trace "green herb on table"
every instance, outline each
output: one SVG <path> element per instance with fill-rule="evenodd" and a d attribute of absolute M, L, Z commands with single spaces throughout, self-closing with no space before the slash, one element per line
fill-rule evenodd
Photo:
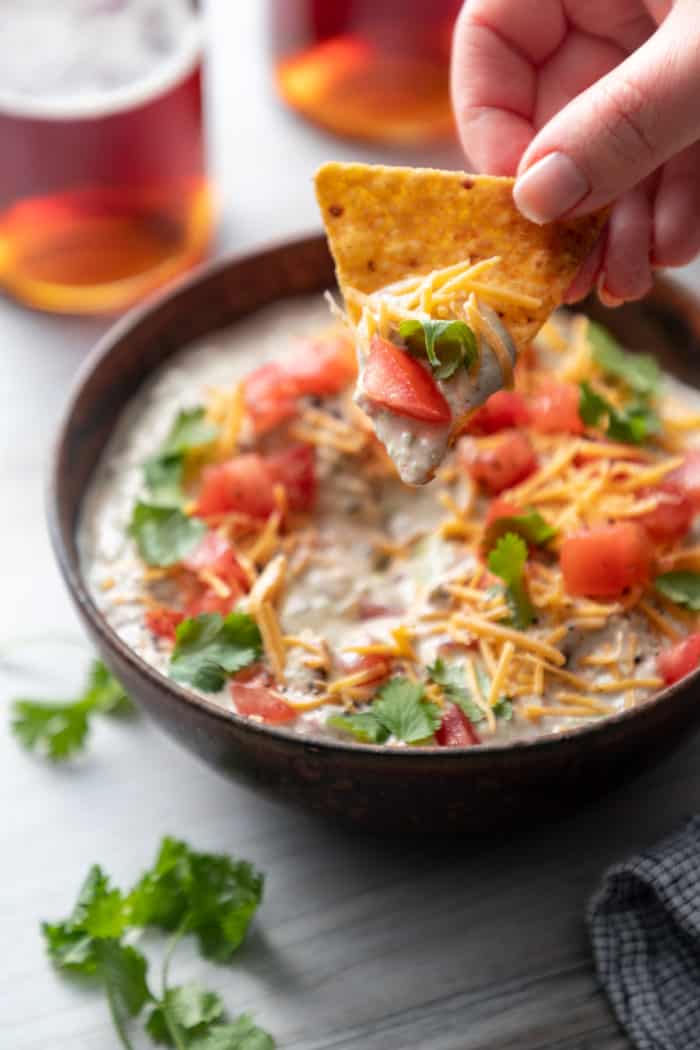
<path fill-rule="evenodd" d="M 411 352 L 426 354 L 436 379 L 448 379 L 461 367 L 470 368 L 478 358 L 478 350 L 476 338 L 471 328 L 463 321 L 441 321 L 411 319 L 400 322 L 399 334 Z"/>
<path fill-rule="evenodd" d="M 440 712 L 436 705 L 426 700 L 423 684 L 398 676 L 389 681 L 379 690 L 368 711 L 363 713 L 329 717 L 326 725 L 348 733 L 365 743 L 383 743 L 391 736 L 405 743 L 414 744 L 430 739 L 440 724 Z"/>
<path fill-rule="evenodd" d="M 632 444 L 640 444 L 660 431 L 660 421 L 658 415 L 649 405 L 642 401 L 633 402 L 621 409 L 617 409 L 586 382 L 581 382 L 580 387 L 579 412 L 582 420 L 588 426 L 602 426 L 607 436 L 615 441 Z"/>
<path fill-rule="evenodd" d="M 692 611 L 700 611 L 700 573 L 689 571 L 673 571 L 656 577 L 655 582 L 656 589 L 671 601 Z"/>
<path fill-rule="evenodd" d="M 245 1014 L 228 1022 L 221 997 L 195 982 L 171 986 L 168 973 L 179 941 L 188 934 L 196 935 L 202 954 L 219 962 L 227 962 L 242 942 L 263 895 L 263 877 L 251 864 L 227 856 L 194 852 L 183 842 L 165 837 L 152 868 L 146 872 L 129 894 L 112 887 L 101 867 L 93 866 L 84 882 L 72 913 L 62 922 L 41 924 L 47 951 L 57 968 L 69 974 L 97 979 L 103 986 L 120 1043 L 127 1050 L 133 1050 L 130 1029 L 145 1007 L 150 1007 L 144 1026 L 154 1042 L 185 1050 L 273 1050 L 275 1041 Z M 148 962 L 143 954 L 125 941 L 130 931 L 155 927 L 173 932 L 165 951 L 159 994 L 154 994 L 148 983 Z"/>
<path fill-rule="evenodd" d="M 170 660 L 169 669 L 170 676 L 178 681 L 186 683 L 208 692 L 219 692 L 229 675 L 260 659 L 262 652 L 262 642 L 260 632 L 253 618 L 244 612 L 233 612 L 224 617 L 217 613 L 200 615 L 183 621 L 176 629 L 176 643 Z"/>
<path fill-rule="evenodd" d="M 206 532 L 206 525 L 201 520 L 187 516 L 179 508 L 146 503 L 140 501 L 135 505 L 128 531 L 135 541 L 141 556 L 149 566 L 168 567 L 181 561 L 201 540 Z"/>
<path fill-rule="evenodd" d="M 630 390 L 642 398 L 654 397 L 659 392 L 662 375 L 657 361 L 652 355 L 644 353 L 631 353 L 622 349 L 611 334 L 604 327 L 589 321 L 586 336 L 593 350 L 593 360 L 608 375 L 623 381 Z"/>
<path fill-rule="evenodd" d="M 488 569 L 504 581 L 506 600 L 510 609 L 513 625 L 518 629 L 523 630 L 530 626 L 536 616 L 527 589 L 524 570 L 528 554 L 527 545 L 521 537 L 510 532 L 500 538 L 488 556 Z"/>
<path fill-rule="evenodd" d="M 144 479 L 148 494 L 148 502 L 162 506 L 181 507 L 185 500 L 183 488 L 184 463 L 187 455 L 205 447 L 217 438 L 218 428 L 206 419 L 204 407 L 198 406 L 192 409 L 180 411 L 177 416 L 166 439 L 157 454 L 147 460 L 144 465 Z"/>
<path fill-rule="evenodd" d="M 84 749 L 92 718 L 96 715 L 120 716 L 133 713 L 135 709 L 125 690 L 101 662 L 95 661 L 91 667 L 85 688 L 80 696 L 71 701 L 57 702 L 29 699 L 18 699 L 13 702 L 11 728 L 15 735 L 28 750 L 40 751 L 53 761 L 64 761 Z"/>

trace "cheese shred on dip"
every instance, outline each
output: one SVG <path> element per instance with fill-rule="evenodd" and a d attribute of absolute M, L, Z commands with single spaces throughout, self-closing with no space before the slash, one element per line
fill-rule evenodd
<path fill-rule="evenodd" d="M 700 506 L 700 453 L 691 444 L 699 423 L 690 392 L 661 374 L 652 356 L 624 351 L 606 331 L 580 316 L 556 315 L 515 365 L 514 389 L 495 393 L 464 423 L 464 432 L 431 483 L 420 490 L 405 485 L 351 393 L 357 378 L 353 346 L 343 328 L 327 328 L 324 303 L 304 300 L 268 309 L 217 337 L 181 352 L 151 379 L 127 409 L 103 457 L 84 502 L 79 537 L 83 569 L 94 599 L 113 629 L 146 661 L 187 688 L 254 722 L 285 726 L 301 734 L 390 747 L 422 746 L 467 747 L 560 732 L 644 703 L 664 686 L 692 671 L 700 660 L 700 545 L 694 535 L 694 517 Z"/>

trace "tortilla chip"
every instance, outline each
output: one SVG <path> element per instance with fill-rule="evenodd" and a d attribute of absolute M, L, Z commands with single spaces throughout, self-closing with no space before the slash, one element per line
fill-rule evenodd
<path fill-rule="evenodd" d="M 410 275 L 421 275 L 468 259 L 472 264 L 497 255 L 501 260 L 478 277 L 482 284 L 540 299 L 538 307 L 484 299 L 497 309 L 519 350 L 528 344 L 553 310 L 562 303 L 564 294 L 598 238 L 607 217 L 607 210 L 577 219 L 540 226 L 527 221 L 516 208 L 512 196 L 514 179 L 447 171 L 352 164 L 328 163 L 321 167 L 315 177 L 316 192 L 350 320 L 356 323 L 359 310 L 345 290 L 370 293 Z"/>

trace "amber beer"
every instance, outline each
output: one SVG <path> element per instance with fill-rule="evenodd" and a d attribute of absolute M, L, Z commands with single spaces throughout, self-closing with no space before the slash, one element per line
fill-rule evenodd
<path fill-rule="evenodd" d="M 453 124 L 449 96 L 449 56 L 453 26 L 463 0 L 269 0 L 278 90 L 286 102 L 309 119 L 340 135 L 406 146 L 436 140 L 452 134 Z"/>
<path fill-rule="evenodd" d="M 52 311 L 89 313 L 120 310 L 193 264 L 205 251 L 211 228 L 211 194 L 206 180 L 202 112 L 202 21 L 188 0 L 13 0 L 6 0 L 0 19 L 0 285 L 31 305 Z M 21 50 L 32 24 L 44 28 L 29 52 Z"/>

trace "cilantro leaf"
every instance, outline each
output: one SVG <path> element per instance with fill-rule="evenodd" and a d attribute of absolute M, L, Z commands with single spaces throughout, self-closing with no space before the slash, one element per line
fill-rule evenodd
<path fill-rule="evenodd" d="M 390 735 L 388 729 L 380 722 L 372 711 L 368 711 L 354 714 L 331 716 L 326 721 L 327 726 L 341 730 L 350 734 L 363 743 L 380 744 L 384 743 Z"/>
<path fill-rule="evenodd" d="M 660 421 L 653 409 L 641 402 L 634 403 L 622 409 L 617 409 L 598 393 L 586 382 L 581 382 L 580 387 L 579 412 L 584 423 L 589 426 L 595 426 L 604 422 L 607 435 L 614 440 L 632 444 L 641 444 L 649 437 L 660 431 Z"/>
<path fill-rule="evenodd" d="M 225 962 L 242 942 L 261 899 L 263 890 L 263 877 L 251 864 L 222 855 L 199 853 L 190 849 L 185 842 L 165 837 L 152 869 L 145 873 L 130 895 L 128 902 L 133 923 L 140 926 L 155 926 L 168 930 L 181 929 L 196 936 L 203 955 L 220 962 Z"/>
<path fill-rule="evenodd" d="M 89 671 L 86 691 L 83 700 L 91 709 L 100 713 L 114 715 L 132 714 L 135 710 L 133 702 L 119 681 L 110 672 L 102 661 L 94 661 Z"/>
<path fill-rule="evenodd" d="M 133 712 L 133 705 L 122 686 L 100 661 L 94 661 L 91 666 L 85 691 L 75 700 L 59 703 L 23 698 L 14 701 L 12 707 L 11 730 L 26 749 L 40 751 L 53 761 L 64 761 L 83 749 L 89 730 L 92 714 L 121 715 Z"/>
<path fill-rule="evenodd" d="M 169 673 L 175 680 L 187 683 L 208 692 L 218 692 L 223 686 L 227 675 L 239 670 L 259 659 L 261 654 L 261 637 L 259 629 L 251 616 L 242 612 L 232 612 L 224 618 L 219 614 L 204 614 L 184 620 L 176 629 L 176 643 L 169 663 Z"/>
<path fill-rule="evenodd" d="M 488 557 L 488 567 L 491 572 L 501 578 L 506 585 L 506 597 L 511 613 L 514 626 L 521 631 L 525 629 L 535 620 L 535 613 L 527 591 L 524 573 L 524 569 L 527 559 L 527 545 L 521 537 L 509 532 L 498 540 Z"/>
<path fill-rule="evenodd" d="M 174 1045 L 167 1021 L 177 1026 L 178 1034 L 188 1042 L 197 1035 L 206 1035 L 212 1023 L 221 1019 L 224 1013 L 223 1003 L 219 995 L 208 991 L 196 982 L 191 982 L 185 985 L 168 988 L 161 1001 L 151 1011 L 145 1027 L 154 1042 L 166 1045 Z"/>
<path fill-rule="evenodd" d="M 148 965 L 144 955 L 132 946 L 121 944 L 118 940 L 106 939 L 98 942 L 98 953 L 101 977 L 106 986 L 116 1024 L 118 1017 L 136 1017 L 152 997 L 147 982 L 147 973 Z"/>
<path fill-rule="evenodd" d="M 432 665 L 427 667 L 427 671 L 431 679 L 441 686 L 446 696 L 459 706 L 470 722 L 477 723 L 485 719 L 485 714 L 481 707 L 473 700 L 472 695 L 466 684 L 465 672 L 463 666 L 456 664 L 446 664 L 442 658 L 437 657 Z"/>
<path fill-rule="evenodd" d="M 431 736 L 440 725 L 440 714 L 437 706 L 424 699 L 424 688 L 422 684 L 403 677 L 394 677 L 382 687 L 372 705 L 372 712 L 379 722 L 396 738 L 407 743 L 415 743 Z"/>
<path fill-rule="evenodd" d="M 425 700 L 423 684 L 398 676 L 389 681 L 379 690 L 368 711 L 344 716 L 331 716 L 327 721 L 328 725 L 351 734 L 364 743 L 384 743 L 391 735 L 406 743 L 416 743 L 431 737 L 440 724 L 440 714 L 437 706 Z"/>
<path fill-rule="evenodd" d="M 700 611 L 700 573 L 689 571 L 673 571 L 656 577 L 655 582 L 656 589 L 672 601 L 693 611 Z"/>
<path fill-rule="evenodd" d="M 269 1034 L 255 1025 L 250 1015 L 242 1014 L 234 1022 L 225 1024 L 218 1024 L 212 1027 L 207 1035 L 193 1040 L 187 1050 L 274 1050 L 275 1042 Z"/>
<path fill-rule="evenodd" d="M 485 552 L 489 552 L 493 548 L 500 537 L 508 532 L 513 533 L 523 538 L 530 545 L 544 546 L 557 536 L 557 530 L 548 524 L 538 511 L 531 509 L 521 514 L 496 518 L 488 526 L 485 531 L 482 545 Z"/>
<path fill-rule="evenodd" d="M 425 353 L 436 377 L 440 379 L 446 379 L 452 376 L 462 365 L 468 369 L 478 357 L 477 341 L 473 331 L 465 322 L 456 320 L 444 321 L 409 319 L 401 322 L 399 326 L 399 334 L 409 349 L 415 353 Z"/>
<path fill-rule="evenodd" d="M 165 441 L 160 450 L 161 456 L 168 457 L 184 454 L 211 443 L 218 436 L 218 427 L 205 419 L 205 410 L 203 406 L 198 406 L 192 409 L 180 411 L 177 416 Z"/>
<path fill-rule="evenodd" d="M 147 460 L 144 464 L 144 479 L 148 494 L 148 503 L 162 506 L 181 507 L 185 499 L 182 486 L 185 458 L 188 453 L 205 446 L 217 438 L 218 428 L 206 419 L 204 407 L 198 406 L 192 409 L 180 411 L 158 453 Z"/>
<path fill-rule="evenodd" d="M 89 727 L 88 712 L 82 703 L 58 704 L 27 699 L 18 699 L 13 702 L 11 730 L 27 750 L 40 750 L 52 761 L 63 761 L 81 750 L 84 746 Z"/>
<path fill-rule="evenodd" d="M 148 565 L 166 567 L 181 561 L 197 544 L 206 533 L 206 525 L 201 520 L 187 516 L 179 508 L 138 501 L 134 508 L 128 531 L 135 540 L 141 556 Z"/>
<path fill-rule="evenodd" d="M 511 721 L 513 717 L 513 707 L 511 699 L 506 696 L 501 696 L 492 707 L 494 715 L 501 718 L 505 721 Z"/>
<path fill-rule="evenodd" d="M 167 457 L 157 456 L 146 461 L 144 465 L 144 479 L 148 493 L 149 503 L 161 506 L 169 506 L 181 508 L 185 501 L 185 494 L 183 488 L 184 465 L 183 456 L 171 456 Z"/>
<path fill-rule="evenodd" d="M 632 391 L 643 397 L 651 397 L 658 393 L 661 382 L 661 371 L 657 361 L 652 355 L 644 353 L 630 353 L 623 350 L 614 338 L 604 327 L 593 322 L 589 322 L 587 330 L 587 338 L 593 349 L 593 359 L 603 371 L 623 381 Z"/>

